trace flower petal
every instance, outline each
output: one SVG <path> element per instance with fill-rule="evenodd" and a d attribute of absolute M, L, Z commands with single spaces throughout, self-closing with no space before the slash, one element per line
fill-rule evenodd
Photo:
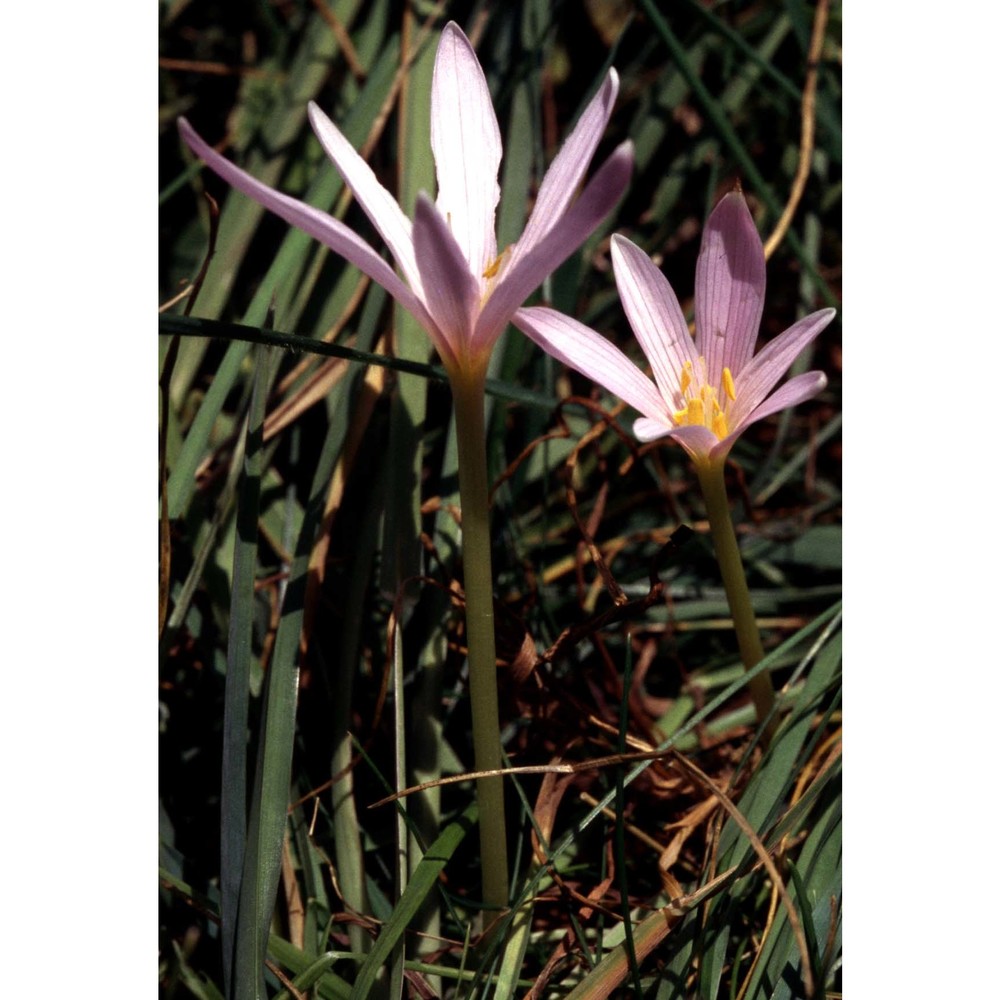
<path fill-rule="evenodd" d="M 827 376 L 821 371 L 811 371 L 790 379 L 735 427 L 732 433 L 712 449 L 712 459 L 726 455 L 734 442 L 750 425 L 766 417 L 785 409 L 790 408 L 816 395 L 827 386 Z"/>
<path fill-rule="evenodd" d="M 511 265 L 531 251 L 559 220 L 578 189 L 605 129 L 618 92 L 619 81 L 616 71 L 612 68 L 599 89 L 584 111 L 544 176 L 530 217 L 523 233 L 512 251 Z"/>
<path fill-rule="evenodd" d="M 617 234 L 611 239 L 611 254 L 619 295 L 630 324 L 651 366 L 660 391 L 669 406 L 681 407 L 679 393 L 684 362 L 695 358 L 693 342 L 677 298 L 666 278 L 645 253 L 632 242 Z"/>
<path fill-rule="evenodd" d="M 355 233 L 341 222 L 322 211 L 272 189 L 249 175 L 211 148 L 182 116 L 178 121 L 179 130 L 185 142 L 206 165 L 234 188 L 257 202 L 292 225 L 316 239 L 356 266 L 385 289 L 424 326 L 429 328 L 433 323 L 418 296 L 402 281 L 389 264 Z"/>
<path fill-rule="evenodd" d="M 468 359 L 471 334 L 479 306 L 479 288 L 459 245 L 440 213 L 427 196 L 421 192 L 417 198 L 413 231 L 414 247 L 423 285 L 426 305 L 441 336 L 432 338 L 447 367 L 465 364 Z"/>
<path fill-rule="evenodd" d="M 481 287 L 485 289 L 483 273 L 496 258 L 495 211 L 501 194 L 497 179 L 502 150 L 501 138 L 486 79 L 471 44 L 458 26 L 450 21 L 442 32 L 434 65 L 431 100 L 431 144 L 435 158 L 438 186 L 437 208 L 450 224 L 453 233 Z"/>
<path fill-rule="evenodd" d="M 332 122 L 314 102 L 309 102 L 308 113 L 313 130 L 327 154 L 334 163 L 365 213 L 388 247 L 407 281 L 419 296 L 422 292 L 418 271 L 414 257 L 411 223 L 389 191 L 380 183 L 369 166 Z"/>
<path fill-rule="evenodd" d="M 729 367 L 733 376 L 737 376 L 752 356 L 759 329 L 765 290 L 765 260 L 761 241 L 742 193 L 736 190 L 726 195 L 712 212 L 707 222 L 696 267 L 695 310 L 697 349 L 706 359 L 709 380 L 714 386 L 719 384 L 724 367 Z"/>
<path fill-rule="evenodd" d="M 742 371 L 736 381 L 737 397 L 731 412 L 731 425 L 736 426 L 764 400 L 798 356 L 813 339 L 828 326 L 836 314 L 835 309 L 826 309 L 811 314 L 801 319 L 765 346 Z"/>
<path fill-rule="evenodd" d="M 581 323 L 555 310 L 545 307 L 520 308 L 512 318 L 512 322 L 544 350 L 568 366 L 584 374 L 613 394 L 619 397 L 642 414 L 659 422 L 669 422 L 669 414 L 654 384 L 629 358 L 607 339 Z"/>
<path fill-rule="evenodd" d="M 646 442 L 654 440 L 670 435 L 674 429 L 672 425 L 654 418 L 640 417 L 633 423 L 633 433 L 639 441 Z"/>
<path fill-rule="evenodd" d="M 708 428 L 698 425 L 688 425 L 676 427 L 648 418 L 638 418 L 633 425 L 633 432 L 637 439 L 643 442 L 647 442 L 667 437 L 671 437 L 686 450 L 691 458 L 697 462 L 705 462 L 718 442 L 717 438 Z"/>
<path fill-rule="evenodd" d="M 502 270 L 489 298 L 484 304 L 474 335 L 475 349 L 486 349 L 492 345 L 514 313 L 534 290 L 579 247 L 596 228 L 622 195 L 630 179 L 634 158 L 633 147 L 629 140 L 620 145 L 604 163 L 560 221 L 533 249 L 516 263 Z"/>

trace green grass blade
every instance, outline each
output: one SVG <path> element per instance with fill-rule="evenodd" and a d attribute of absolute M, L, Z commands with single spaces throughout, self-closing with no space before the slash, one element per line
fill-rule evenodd
<path fill-rule="evenodd" d="M 439 875 L 454 852 L 473 826 L 478 814 L 475 802 L 469 804 L 460 816 L 448 824 L 434 843 L 430 845 L 413 874 L 405 891 L 394 908 L 391 916 L 383 928 L 373 948 L 360 969 L 351 994 L 351 1000 L 366 1000 L 381 968 L 389 958 L 427 896 L 436 887 Z"/>
<path fill-rule="evenodd" d="M 223 968 L 227 995 L 231 995 L 237 911 L 247 832 L 247 734 L 248 720 L 257 555 L 257 529 L 263 461 L 263 425 L 272 349 L 262 348 L 257 353 L 237 511 L 224 713 L 221 797 L 221 892 Z"/>

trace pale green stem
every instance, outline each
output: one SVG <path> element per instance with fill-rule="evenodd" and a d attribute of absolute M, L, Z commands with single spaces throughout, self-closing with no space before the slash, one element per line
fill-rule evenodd
<path fill-rule="evenodd" d="M 724 461 L 695 465 L 705 502 L 715 550 L 732 616 L 741 658 L 748 672 L 763 659 L 764 653 L 746 579 L 745 572 L 730 513 L 724 478 Z M 751 679 L 749 686 L 758 722 L 762 722 L 770 713 L 774 704 L 774 689 L 768 672 L 764 671 Z M 764 732 L 762 740 L 765 745 L 769 744 L 778 720 L 773 717 Z"/>
<path fill-rule="evenodd" d="M 496 668 L 489 512 L 489 484 L 486 462 L 484 410 L 485 372 L 454 374 L 451 380 L 454 401 L 458 450 L 466 620 L 475 770 L 497 770 L 502 767 Z M 502 776 L 479 779 L 477 787 L 484 904 L 491 909 L 508 907 L 508 873 Z"/>

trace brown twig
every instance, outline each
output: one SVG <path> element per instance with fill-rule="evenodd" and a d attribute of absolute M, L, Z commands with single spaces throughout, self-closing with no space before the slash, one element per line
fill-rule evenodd
<path fill-rule="evenodd" d="M 802 101 L 802 129 L 800 142 L 798 166 L 787 204 L 772 233 L 764 245 L 765 260 L 770 258 L 788 230 L 805 188 L 812 163 L 815 134 L 815 100 L 819 65 L 829 10 L 829 0 L 818 0 L 809 51 Z"/>

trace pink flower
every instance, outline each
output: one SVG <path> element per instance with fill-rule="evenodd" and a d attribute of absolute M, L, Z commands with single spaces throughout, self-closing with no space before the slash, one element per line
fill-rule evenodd
<path fill-rule="evenodd" d="M 468 39 L 453 22 L 443 29 L 436 56 L 431 93 L 431 140 L 439 188 L 436 203 L 420 193 L 412 222 L 329 118 L 310 102 L 309 118 L 316 135 L 394 257 L 402 279 L 376 251 L 348 227 L 326 213 L 265 186 L 212 150 L 182 117 L 178 123 L 183 139 L 202 160 L 229 184 L 337 252 L 386 289 L 425 328 L 451 377 L 483 373 L 496 339 L 527 296 L 583 243 L 621 196 L 632 172 L 632 143 L 620 144 L 578 196 L 574 197 L 605 128 L 618 90 L 617 74 L 612 69 L 544 177 L 522 238 L 498 255 L 494 218 L 500 194 L 497 178 L 502 152 L 500 133 L 484 75 Z"/>
<path fill-rule="evenodd" d="M 598 383 L 643 414 L 634 424 L 634 434 L 643 442 L 670 435 L 684 447 L 699 466 L 723 462 L 737 437 L 752 423 L 813 396 L 827 386 L 826 376 L 817 370 L 798 375 L 771 393 L 797 356 L 833 320 L 835 309 L 823 309 L 802 319 L 754 354 L 765 292 L 765 261 L 762 244 L 741 191 L 725 195 L 707 221 L 696 269 L 695 316 L 697 342 L 693 340 L 671 285 L 643 251 L 619 234 L 612 237 L 612 260 L 619 294 L 631 326 L 652 368 L 654 382 L 607 339 L 575 320 L 545 307 L 522 308 L 512 321 L 547 352 Z"/>

